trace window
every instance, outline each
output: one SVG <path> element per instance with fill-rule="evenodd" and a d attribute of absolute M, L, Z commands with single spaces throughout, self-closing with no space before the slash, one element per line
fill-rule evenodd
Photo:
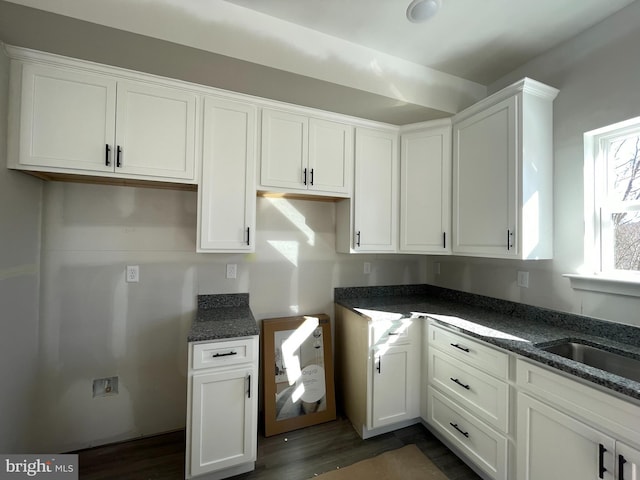
<path fill-rule="evenodd" d="M 593 163 L 591 176 L 586 168 L 585 204 L 588 215 L 591 210 L 593 221 L 593 247 L 585 249 L 585 255 L 591 255 L 591 263 L 595 271 L 615 276 L 627 273 L 640 273 L 640 118 L 603 128 L 585 135 L 587 152 L 591 147 L 591 155 L 587 155 L 586 161 Z M 591 182 L 593 203 L 589 201 Z"/>

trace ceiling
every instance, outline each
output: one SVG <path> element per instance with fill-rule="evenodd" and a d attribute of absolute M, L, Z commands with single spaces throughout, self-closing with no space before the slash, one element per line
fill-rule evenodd
<path fill-rule="evenodd" d="M 0 0 L 0 42 L 127 68 L 262 97 L 399 125 L 449 116 L 487 96 L 487 86 L 547 50 L 585 30 L 633 2 L 629 0 L 443 0 L 439 14 L 421 25 L 408 22 L 405 15 L 408 0 Z"/>
<path fill-rule="evenodd" d="M 533 58 L 599 22 L 635 0 L 442 0 L 442 7 L 437 15 L 424 23 L 414 24 L 406 20 L 406 9 L 411 0 L 225 0 L 232 3 L 398 57 L 428 67 L 486 85 L 490 84 Z"/>

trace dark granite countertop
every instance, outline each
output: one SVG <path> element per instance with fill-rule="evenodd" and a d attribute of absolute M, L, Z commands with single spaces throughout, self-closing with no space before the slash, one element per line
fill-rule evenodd
<path fill-rule="evenodd" d="M 256 321 L 249 307 L 249 294 L 198 295 L 198 308 L 196 316 L 192 323 L 188 336 L 188 342 L 209 341 L 230 338 L 259 335 L 259 331 Z"/>
<path fill-rule="evenodd" d="M 373 320 L 388 318 L 390 313 L 401 318 L 422 314 L 470 336 L 568 373 L 640 401 L 640 383 L 545 351 L 539 348 L 570 339 L 598 346 L 610 351 L 622 353 L 640 360 L 640 328 L 516 303 L 427 285 L 395 287 L 335 288 L 335 302 Z"/>

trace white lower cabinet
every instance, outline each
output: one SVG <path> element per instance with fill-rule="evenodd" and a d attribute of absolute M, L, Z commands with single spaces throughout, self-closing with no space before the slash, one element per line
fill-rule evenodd
<path fill-rule="evenodd" d="M 486 478 L 505 480 L 509 479 L 510 389 L 508 374 L 509 354 L 467 337 L 430 323 L 426 337 L 427 354 L 423 357 L 426 364 L 422 367 L 428 371 L 425 392 L 426 400 L 422 407 L 422 413 L 426 422 L 441 438 L 450 447 Z"/>
<path fill-rule="evenodd" d="M 337 390 L 346 415 L 360 436 L 366 438 L 419 422 L 420 391 L 419 350 L 421 320 L 407 319 L 372 320 L 365 316 L 357 314 L 341 306 L 336 306 L 335 336 L 337 373 Z"/>
<path fill-rule="evenodd" d="M 517 480 L 559 479 L 568 480 L 598 479 L 609 480 L 640 480 L 640 452 L 639 448 L 640 432 L 638 420 L 640 416 L 640 406 L 628 402 L 544 368 L 522 360 L 517 360 L 517 382 L 520 389 L 517 398 L 517 443 L 518 447 L 517 466 Z"/>
<path fill-rule="evenodd" d="M 521 392 L 518 396 L 518 440 L 519 452 L 518 465 L 519 479 L 562 479 L 564 480 L 597 478 L 614 480 L 614 460 L 613 455 L 615 447 L 614 439 L 591 427 Z"/>
<path fill-rule="evenodd" d="M 374 353 L 372 378 L 371 425 L 373 429 L 418 417 L 418 401 L 415 391 L 414 379 L 416 379 L 418 366 L 416 361 L 414 352 L 415 348 L 410 342 L 404 345 L 392 345 L 386 344 Z"/>
<path fill-rule="evenodd" d="M 186 478 L 220 479 L 254 470 L 257 449 L 258 347 L 258 336 L 239 339 L 194 344 L 190 344 L 189 361 L 186 468 Z"/>

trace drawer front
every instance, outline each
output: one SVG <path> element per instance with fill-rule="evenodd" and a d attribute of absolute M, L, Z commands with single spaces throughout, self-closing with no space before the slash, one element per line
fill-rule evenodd
<path fill-rule="evenodd" d="M 498 480 L 507 480 L 507 441 L 505 437 L 496 432 L 479 420 L 475 418 L 459 406 L 429 386 L 428 393 L 428 401 L 429 407 L 428 422 L 467 457 L 492 478 Z"/>
<path fill-rule="evenodd" d="M 428 367 L 430 385 L 432 384 L 483 420 L 504 432 L 508 432 L 509 406 L 509 388 L 508 384 L 452 357 L 436 349 L 431 349 L 429 353 L 429 362 Z"/>
<path fill-rule="evenodd" d="M 429 345 L 437 347 L 448 354 L 499 378 L 507 380 L 508 376 L 509 357 L 507 353 L 482 344 L 482 343 L 454 333 L 432 324 L 429 324 Z"/>
<path fill-rule="evenodd" d="M 212 368 L 254 362 L 257 358 L 257 336 L 238 339 L 203 343 L 193 344 L 192 369 L 197 369 Z"/>
<path fill-rule="evenodd" d="M 410 333 L 413 327 L 414 329 L 413 323 L 417 321 L 416 319 L 408 319 L 395 320 L 376 320 L 371 323 L 372 329 L 372 346 L 384 344 L 394 344 L 398 345 L 411 343 L 411 337 Z"/>

